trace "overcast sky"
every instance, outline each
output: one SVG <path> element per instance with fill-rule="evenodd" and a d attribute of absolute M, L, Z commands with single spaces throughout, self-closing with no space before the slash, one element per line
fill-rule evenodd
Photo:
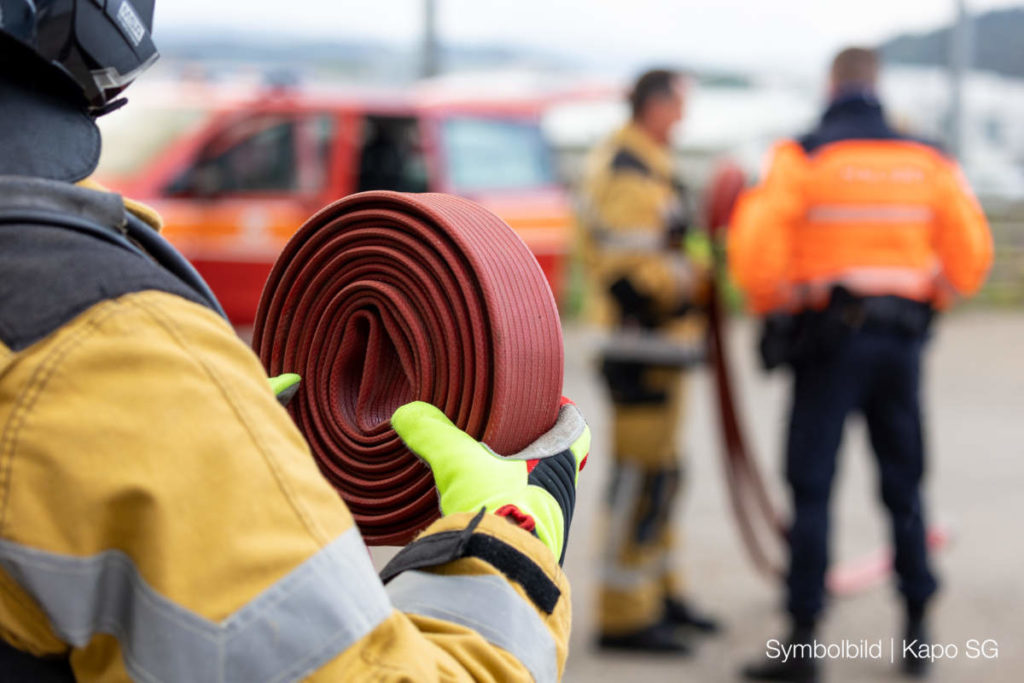
<path fill-rule="evenodd" d="M 443 41 L 528 46 L 609 63 L 657 61 L 731 67 L 817 71 L 836 48 L 852 42 L 872 44 L 899 32 L 927 30 L 950 20 L 954 13 L 954 0 L 439 0 L 439 26 Z M 338 37 L 372 39 L 414 45 L 419 38 L 423 0 L 165 0 L 156 2 L 156 38 L 162 30 L 252 31 L 320 38 Z M 972 11 L 1023 4 L 1022 0 L 967 0 Z"/>

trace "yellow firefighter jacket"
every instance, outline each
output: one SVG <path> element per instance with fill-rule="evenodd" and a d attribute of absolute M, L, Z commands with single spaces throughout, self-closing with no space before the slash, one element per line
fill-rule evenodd
<path fill-rule="evenodd" d="M 454 515 L 435 522 L 418 541 L 419 559 L 386 585 L 381 584 L 348 509 L 320 474 L 302 438 L 271 392 L 259 361 L 227 324 L 170 274 L 132 252 L 74 230 L 25 221 L 0 224 L 0 640 L 10 651 L 58 657 L 79 681 L 361 681 L 555 681 L 564 670 L 570 622 L 569 587 L 556 559 L 537 538 L 494 515 L 485 515 L 472 530 L 469 515 Z M 28 190 L 15 179 L 0 178 L 0 205 L 21 204 L 106 225 L 123 223 L 125 207 L 116 195 L 43 180 Z M 437 552 L 458 535 L 487 538 L 488 552 Z"/>
<path fill-rule="evenodd" d="M 587 162 L 581 192 L 578 222 L 588 282 L 588 318 L 604 326 L 614 326 L 618 323 L 620 306 L 610 293 L 614 283 L 626 281 L 642 297 L 649 300 L 654 318 L 668 318 L 689 300 L 693 275 L 680 246 L 670 246 L 669 230 L 685 218 L 685 208 L 673 179 L 671 153 L 631 122 L 614 134 L 591 154 Z"/>

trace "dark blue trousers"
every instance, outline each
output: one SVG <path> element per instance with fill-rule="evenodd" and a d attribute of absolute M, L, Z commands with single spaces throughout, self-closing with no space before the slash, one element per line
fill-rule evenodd
<path fill-rule="evenodd" d="M 804 360 L 795 364 L 793 398 L 787 448 L 786 474 L 791 491 L 794 517 L 790 535 L 791 556 L 788 577 L 788 610 L 798 622 L 815 620 L 823 608 L 825 574 L 828 563 L 829 503 L 836 460 L 846 417 L 855 411 L 864 414 L 878 466 L 881 498 L 891 518 L 896 570 L 900 590 L 908 602 L 923 604 L 938 586 L 929 566 L 925 542 L 925 522 L 919 490 L 925 459 L 919 399 L 923 339 L 882 331 L 860 331 L 851 333 L 823 356 Z"/>

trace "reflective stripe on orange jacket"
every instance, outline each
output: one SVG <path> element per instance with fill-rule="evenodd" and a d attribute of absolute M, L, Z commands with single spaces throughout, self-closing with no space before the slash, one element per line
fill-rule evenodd
<path fill-rule="evenodd" d="M 986 219 L 956 165 L 933 148 L 915 141 L 896 139 L 844 139 L 808 151 L 795 140 L 777 144 L 763 182 L 740 197 L 728 241 L 731 273 L 756 313 L 823 305 L 832 286 L 839 283 L 862 295 L 897 295 L 946 307 L 953 295 L 967 296 L 975 292 L 983 282 L 992 260 L 992 243 Z"/>

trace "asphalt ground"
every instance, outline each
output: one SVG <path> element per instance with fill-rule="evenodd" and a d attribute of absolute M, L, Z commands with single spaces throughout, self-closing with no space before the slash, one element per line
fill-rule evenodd
<path fill-rule="evenodd" d="M 930 523 L 948 529 L 952 538 L 933 560 L 943 586 L 932 608 L 932 639 L 941 645 L 929 681 L 1018 683 L 1024 676 L 1024 312 L 964 311 L 941 319 L 928 349 L 923 386 L 929 459 L 924 492 Z M 608 401 L 590 360 L 595 332 L 572 324 L 565 329 L 566 365 L 565 393 L 578 403 L 591 425 L 594 439 L 588 466 L 582 475 L 565 567 L 572 585 L 573 627 L 565 680 L 571 683 L 737 682 L 741 665 L 766 654 L 768 640 L 785 636 L 780 585 L 758 574 L 748 562 L 729 508 L 719 453 L 718 418 L 711 379 L 703 369 L 692 372 L 688 394 L 690 408 L 681 446 L 687 457 L 687 487 L 675 516 L 686 542 L 675 560 L 686 570 L 692 598 L 726 625 L 723 635 L 694 639 L 695 653 L 687 658 L 599 653 L 593 646 L 595 594 L 598 582 L 602 499 L 609 475 Z M 881 642 L 881 658 L 861 657 L 824 661 L 824 680 L 833 683 L 854 683 L 904 680 L 890 659 L 894 640 L 898 659 L 902 634 L 902 612 L 891 579 L 853 595 L 832 599 L 818 639 L 825 644 Z M 848 422 L 833 491 L 832 562 L 848 567 L 885 550 L 889 526 L 880 501 L 874 464 L 861 418 Z M 784 506 L 781 453 L 788 400 L 788 377 L 784 374 L 763 375 L 757 367 L 754 352 L 757 328 L 746 318 L 730 321 L 730 350 L 740 407 L 755 454 L 777 502 Z M 396 549 L 373 548 L 375 563 L 381 567 Z"/>
<path fill-rule="evenodd" d="M 931 521 L 951 529 L 951 541 L 934 559 L 944 587 L 933 609 L 933 636 L 948 656 L 933 666 L 931 681 L 1024 681 L 1024 539 L 1021 521 L 1024 511 L 1024 314 L 966 311 L 940 322 L 928 353 L 924 390 L 930 458 L 925 491 Z M 566 393 L 579 403 L 593 428 L 594 446 L 581 482 L 566 565 L 573 591 L 573 633 L 565 680 L 574 682 L 735 681 L 742 663 L 765 653 L 767 640 L 784 634 L 779 585 L 756 574 L 746 559 L 728 506 L 719 456 L 719 440 L 712 384 L 706 372 L 694 372 L 689 390 L 690 406 L 683 446 L 688 458 L 688 487 L 676 516 L 687 543 L 677 559 L 687 569 L 691 591 L 697 602 L 727 625 L 723 636 L 698 641 L 694 656 L 684 659 L 600 654 L 594 650 L 592 613 L 598 575 L 600 506 L 608 475 L 608 402 L 587 357 L 593 333 L 577 326 L 566 330 Z M 849 565 L 884 548 L 888 527 L 878 495 L 874 465 L 861 419 L 848 423 L 833 495 L 833 561 Z M 825 662 L 826 681 L 845 682 L 900 680 L 889 658 L 891 638 L 901 639 L 901 616 L 891 581 L 832 602 L 819 639 L 824 643 L 883 641 L 882 660 L 865 657 Z M 746 319 L 733 320 L 731 345 L 740 402 L 757 456 L 779 502 L 784 503 L 780 458 L 789 380 L 784 374 L 766 376 L 757 370 L 753 353 L 756 328 Z M 969 650 L 970 640 L 997 642 L 998 657 L 990 659 Z"/>

